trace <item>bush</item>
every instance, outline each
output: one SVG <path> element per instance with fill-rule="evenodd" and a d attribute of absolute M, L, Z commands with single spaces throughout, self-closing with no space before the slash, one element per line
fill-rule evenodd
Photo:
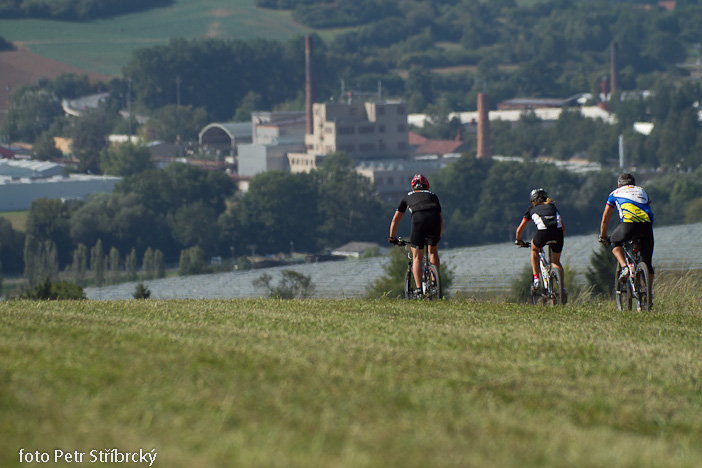
<path fill-rule="evenodd" d="M 265 273 L 260 277 L 254 281 L 254 287 L 266 289 L 269 293 L 269 297 L 280 299 L 293 299 L 295 298 L 302 299 L 310 297 L 314 291 L 314 286 L 311 282 L 310 277 L 292 270 L 284 270 L 282 273 L 282 280 L 275 286 L 271 284 L 272 278 L 270 274 Z"/>
<path fill-rule="evenodd" d="M 151 291 L 142 283 L 138 283 L 132 296 L 136 299 L 148 299 L 151 295 Z"/>
<path fill-rule="evenodd" d="M 17 299 L 40 300 L 84 300 L 86 297 L 83 288 L 79 285 L 65 281 L 60 281 L 53 283 L 47 278 L 44 282 L 40 283 L 33 287 L 21 290 L 15 298 Z"/>

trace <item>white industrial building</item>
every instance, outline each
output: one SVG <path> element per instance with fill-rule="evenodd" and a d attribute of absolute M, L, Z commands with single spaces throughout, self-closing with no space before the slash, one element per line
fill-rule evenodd
<path fill-rule="evenodd" d="M 0 211 L 21 211 L 30 209 L 32 201 L 42 198 L 71 200 L 76 199 L 86 200 L 88 195 L 95 193 L 112 193 L 115 185 L 120 181 L 122 177 L 88 175 L 84 174 L 73 174 L 69 176 L 56 176 L 39 178 L 35 177 L 24 177 L 0 176 Z"/>

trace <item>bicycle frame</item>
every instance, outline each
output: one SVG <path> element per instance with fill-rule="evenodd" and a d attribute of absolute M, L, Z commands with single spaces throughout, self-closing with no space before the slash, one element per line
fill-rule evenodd
<path fill-rule="evenodd" d="M 539 291 L 532 291 L 532 303 L 545 302 L 551 305 L 563 305 L 563 280 L 560 270 L 551 267 L 551 246 L 556 241 L 549 241 L 545 244 L 548 249 L 548 253 L 545 253 L 543 248 L 538 248 L 540 279 L 541 286 Z M 521 247 L 531 247 L 531 242 L 522 242 Z"/>
<path fill-rule="evenodd" d="M 640 249 L 640 238 L 635 238 L 624 243 L 622 247 L 626 261 L 629 274 L 626 282 L 622 285 L 619 281 L 621 266 L 617 265 L 615 277 L 615 301 L 619 310 L 632 309 L 632 300 L 635 300 L 637 305 L 637 311 L 647 310 L 651 310 L 652 295 L 650 277 L 650 273 L 647 265 L 642 261 Z M 624 286 L 626 291 L 620 289 Z"/>
<path fill-rule="evenodd" d="M 429 257 L 428 244 L 425 243 L 424 250 L 424 255 L 422 269 L 422 276 L 421 285 L 416 285 L 422 289 L 422 297 L 429 299 L 440 299 L 442 295 L 441 290 L 441 284 L 439 272 L 435 265 L 431 264 Z M 410 299 L 417 298 L 413 296 L 410 286 L 413 281 L 413 257 L 411 249 L 407 254 L 408 258 L 408 268 L 406 273 L 405 286 L 405 298 Z M 399 237 L 396 245 L 403 247 L 409 245 L 409 242 Z"/>

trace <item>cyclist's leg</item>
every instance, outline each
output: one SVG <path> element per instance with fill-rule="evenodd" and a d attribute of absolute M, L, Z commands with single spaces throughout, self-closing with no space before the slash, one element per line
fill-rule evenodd
<path fill-rule="evenodd" d="M 416 288 L 421 288 L 423 275 L 424 246 L 426 237 L 426 228 L 421 215 L 413 214 L 412 218 L 410 243 L 413 259 L 413 275 L 415 279 L 415 284 Z"/>
<path fill-rule="evenodd" d="M 551 251 L 551 264 L 552 268 L 556 268 L 560 271 L 561 275 L 561 279 L 565 282 L 565 277 L 564 270 L 560 262 L 560 259 L 564 243 L 563 236 L 563 232 L 560 228 L 556 229 L 549 233 L 551 238 L 557 242 L 550 245 Z"/>
<path fill-rule="evenodd" d="M 642 240 L 641 253 L 643 262 L 646 264 L 649 270 L 650 278 L 650 282 L 652 286 L 654 276 L 654 271 L 652 263 L 652 258 L 654 247 L 654 237 L 653 233 L 652 224 L 648 223 L 643 223 L 642 230 L 643 237 Z"/>
<path fill-rule="evenodd" d="M 431 243 L 428 247 L 430 263 L 431 263 L 437 267 L 437 269 L 440 269 L 440 260 L 438 250 L 438 245 L 431 245 Z"/>
<path fill-rule="evenodd" d="M 422 283 L 423 269 L 423 262 L 424 254 L 423 247 L 419 248 L 412 246 L 411 245 L 411 249 L 413 258 L 413 262 L 412 266 L 413 274 L 415 281 L 415 287 L 420 288 Z"/>
<path fill-rule="evenodd" d="M 531 261 L 533 274 L 540 277 L 539 254 L 540 249 L 544 246 L 547 240 L 545 236 L 545 231 L 540 230 L 535 233 L 532 239 L 531 244 Z"/>
<path fill-rule="evenodd" d="M 622 244 L 631 238 L 631 234 L 632 223 L 620 223 L 613 231 L 610 237 L 612 248 L 612 252 L 621 267 L 626 269 L 627 264 Z"/>

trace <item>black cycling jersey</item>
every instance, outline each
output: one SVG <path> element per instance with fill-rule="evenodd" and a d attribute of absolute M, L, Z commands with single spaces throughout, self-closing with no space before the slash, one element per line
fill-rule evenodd
<path fill-rule="evenodd" d="M 441 206 L 438 197 L 432 192 L 428 190 L 411 191 L 403 196 L 397 207 L 397 211 L 404 213 L 408 208 L 411 214 L 420 211 L 430 211 L 441 212 Z"/>
<path fill-rule="evenodd" d="M 544 230 L 554 228 L 562 228 L 561 217 L 557 209 L 553 203 L 547 203 L 545 204 L 533 205 L 528 208 L 524 215 L 524 219 L 531 220 L 536 224 L 538 230 Z"/>
<path fill-rule="evenodd" d="M 412 216 L 410 246 L 417 248 L 423 248 L 426 242 L 429 245 L 438 245 L 440 239 L 441 229 L 441 206 L 438 197 L 432 192 L 428 190 L 411 191 L 403 196 L 397 207 L 397 211 L 404 213 L 408 208 Z"/>

